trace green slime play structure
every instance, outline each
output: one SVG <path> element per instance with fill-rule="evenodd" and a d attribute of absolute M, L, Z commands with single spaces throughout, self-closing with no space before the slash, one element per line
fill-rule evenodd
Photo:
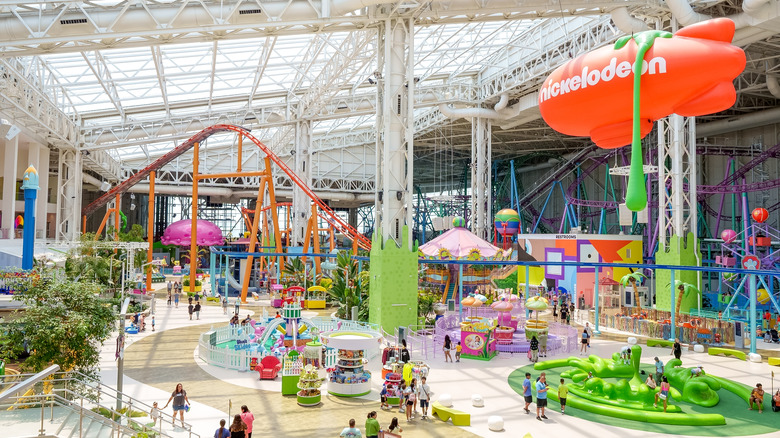
<path fill-rule="evenodd" d="M 571 379 L 573 383 L 568 385 L 570 394 L 567 400 L 567 405 L 579 409 L 601 415 L 630 420 L 672 425 L 711 426 L 726 424 L 725 416 L 718 414 L 696 414 L 684 413 L 680 406 L 669 403 L 665 413 L 662 407 L 653 407 L 655 395 L 661 388 L 650 389 L 643 381 L 640 373 L 641 347 L 635 344 L 631 349 L 630 363 L 624 363 L 619 354 L 615 353 L 611 359 L 605 359 L 591 354 L 587 359 L 574 357 L 544 361 L 534 365 L 534 369 L 539 370 L 566 367 L 572 367 L 560 373 L 561 377 Z M 679 359 L 672 359 L 665 365 L 664 372 L 671 387 L 669 401 L 674 400 L 693 404 L 707 408 L 717 405 L 720 400 L 717 391 L 722 389 L 732 392 L 744 400 L 749 400 L 751 388 L 747 386 L 719 377 L 707 375 L 693 377 L 690 368 L 681 367 L 682 363 Z M 558 402 L 557 393 L 552 386 L 547 397 Z M 614 383 L 604 379 L 618 379 Z M 588 373 L 592 373 L 592 377 L 588 378 Z"/>

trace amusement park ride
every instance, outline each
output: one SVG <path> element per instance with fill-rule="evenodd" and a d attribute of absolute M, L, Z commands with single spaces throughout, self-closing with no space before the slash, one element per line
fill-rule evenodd
<path fill-rule="evenodd" d="M 312 218 L 323 218 L 331 228 L 351 239 L 354 252 L 357 248 L 370 249 L 371 241 L 342 219 L 297 176 L 276 154 L 244 128 L 233 125 L 222 124 L 206 128 L 166 154 L 113 188 L 85 207 L 82 211 L 83 221 L 83 231 L 86 231 L 86 217 L 113 200 L 115 205 L 108 210 L 103 220 L 104 225 L 112 213 L 116 216 L 116 223 L 119 223 L 120 196 L 136 184 L 149 177 L 150 181 L 149 206 L 150 216 L 154 210 L 154 183 L 156 171 L 191 149 L 194 155 L 193 163 L 192 198 L 197 199 L 199 181 L 217 178 L 242 177 L 251 176 L 260 178 L 256 205 L 263 206 L 267 199 L 268 205 L 259 209 L 270 211 L 272 228 L 262 235 L 264 239 L 273 235 L 272 243 L 277 253 L 282 253 L 282 231 L 279 226 L 277 205 L 275 197 L 272 173 L 272 164 L 276 166 L 290 178 L 292 182 L 310 198 L 312 203 Z M 233 132 L 238 136 L 238 155 L 236 171 L 222 174 L 198 174 L 200 143 L 216 133 Z M 263 170 L 253 171 L 242 170 L 243 139 L 248 140 L 260 149 L 265 155 Z M 251 267 L 254 259 L 253 253 L 257 250 L 260 227 L 260 215 L 255 214 L 251 222 L 247 261 Z M 315 237 L 319 229 L 316 219 L 309 221 L 307 240 L 304 244 L 308 250 L 309 240 L 313 240 L 314 251 L 318 250 L 319 242 Z M 246 301 L 251 270 L 247 269 L 243 274 L 241 300 Z M 190 253 L 197 254 L 197 248 L 195 227 L 197 221 L 193 220 Z M 148 259 L 152 261 L 153 228 L 148 226 L 149 242 Z M 192 202 L 192 218 L 197 218 L 198 202 Z M 196 269 L 190 269 L 190 283 L 195 284 Z M 151 288 L 151 272 L 147 272 L 147 288 Z"/>

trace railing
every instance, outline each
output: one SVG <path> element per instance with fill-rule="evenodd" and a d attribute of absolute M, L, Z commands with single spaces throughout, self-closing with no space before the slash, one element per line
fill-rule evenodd
<path fill-rule="evenodd" d="M 671 324 L 658 321 L 621 316 L 611 316 L 602 314 L 599 320 L 601 326 L 651 338 L 669 339 L 671 335 Z M 709 335 L 709 343 L 718 335 L 721 343 L 730 344 L 734 342 L 734 327 L 732 322 L 726 321 L 717 321 L 709 319 L 701 319 L 702 323 L 696 327 L 677 327 L 676 332 L 677 337 L 684 343 L 699 343 L 702 339 L 702 334 Z"/>
<path fill-rule="evenodd" d="M 239 330 L 252 330 L 250 326 L 242 326 L 228 325 L 212 329 L 200 335 L 198 349 L 198 357 L 208 364 L 228 369 L 243 371 L 249 371 L 253 357 L 259 362 L 264 356 L 273 354 L 268 352 L 245 350 L 232 350 L 211 344 L 211 337 L 213 332 L 215 337 L 215 343 L 219 344 L 239 339 Z M 337 330 L 362 332 L 367 331 L 373 331 L 380 332 L 379 324 L 326 317 L 315 317 L 310 320 L 320 332 Z M 331 365 L 327 355 L 330 350 L 326 350 L 326 366 L 331 366 L 336 363 L 336 354 L 334 351 Z M 378 355 L 378 350 L 366 351 L 366 358 L 370 359 Z"/>
<path fill-rule="evenodd" d="M 55 432 L 48 435 L 57 435 L 65 428 L 71 416 L 77 415 L 79 428 L 72 431 L 71 436 L 76 433 L 81 437 L 84 431 L 83 426 L 84 419 L 90 420 L 90 424 L 96 422 L 111 429 L 110 436 L 125 437 L 135 436 L 141 431 L 151 437 L 170 438 L 172 436 L 162 430 L 163 422 L 172 423 L 174 419 L 171 415 L 158 410 L 155 416 L 160 420 L 156 430 L 136 420 L 139 413 L 152 419 L 152 407 L 134 398 L 119 392 L 97 380 L 76 372 L 57 372 L 42 380 L 37 375 L 23 374 L 5 377 L 0 383 L 0 388 L 16 394 L 3 399 L 9 403 L 0 402 L 1 409 L 22 407 L 41 407 L 41 419 L 40 434 L 45 436 L 46 430 L 44 422 L 47 406 L 49 411 L 50 425 L 54 423 L 55 416 L 54 411 L 55 406 L 63 408 L 69 413 Z M 33 394 L 18 395 L 28 387 L 17 384 L 25 380 L 30 380 Z M 191 426 L 187 423 L 183 423 L 189 438 L 199 438 L 199 434 L 191 432 Z M 118 406 L 125 407 L 119 411 Z"/>

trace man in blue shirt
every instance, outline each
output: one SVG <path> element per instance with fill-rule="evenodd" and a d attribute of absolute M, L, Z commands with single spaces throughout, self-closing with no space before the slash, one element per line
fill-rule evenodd
<path fill-rule="evenodd" d="M 661 378 L 663 374 L 664 370 L 664 365 L 662 361 L 660 361 L 658 357 L 654 357 L 655 362 L 655 366 L 656 370 L 655 375 L 655 379 L 656 385 L 660 385 Z"/>
<path fill-rule="evenodd" d="M 527 372 L 525 374 L 525 379 L 523 383 L 523 393 L 525 404 L 524 410 L 526 414 L 530 414 L 529 405 L 533 401 L 531 389 L 531 379 L 530 381 L 531 374 Z"/>
<path fill-rule="evenodd" d="M 542 376 L 538 382 L 536 382 L 537 399 L 536 403 L 537 405 L 537 420 L 542 421 L 542 419 L 548 419 L 545 415 L 545 408 L 547 405 L 547 392 L 546 377 Z"/>

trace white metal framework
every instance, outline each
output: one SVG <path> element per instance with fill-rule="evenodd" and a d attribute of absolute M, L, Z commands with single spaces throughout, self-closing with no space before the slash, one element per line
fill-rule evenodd
<path fill-rule="evenodd" d="M 681 238 L 684 242 L 689 232 L 693 233 L 694 241 L 686 243 L 698 249 L 697 236 L 697 182 L 695 118 L 687 118 L 675 114 L 658 122 L 658 166 L 659 188 L 659 251 L 668 250 L 671 238 Z"/>
<path fill-rule="evenodd" d="M 249 128 L 321 193 L 351 206 L 373 201 L 385 236 L 399 241 L 400 226 L 411 222 L 413 183 L 429 188 L 442 175 L 418 170 L 436 167 L 438 145 L 447 144 L 452 151 L 448 175 L 457 173 L 456 167 L 472 163 L 473 227 L 481 234 L 490 233 L 490 161 L 546 150 L 566 154 L 581 150 L 588 140 L 559 135 L 543 124 L 534 97 L 540 81 L 555 68 L 578 54 L 612 43 L 619 36 L 640 28 L 669 28 L 675 19 L 687 25 L 709 16 L 730 16 L 738 22 L 737 42 L 745 47 L 748 59 L 747 71 L 737 79 L 738 103 L 725 115 L 736 116 L 776 107 L 780 92 L 776 76 L 780 67 L 779 0 L 754 1 L 560 0 L 435 0 L 427 2 L 364 0 L 218 0 L 190 1 L 125 0 L 8 2 L 0 4 L 0 117 L 22 128 L 28 139 L 52 149 L 53 162 L 59 156 L 57 198 L 57 236 L 68 239 L 78 230 L 82 174 L 114 184 L 147 165 L 201 129 L 219 123 L 233 123 Z M 232 135 L 210 137 L 201 156 L 201 172 L 214 173 L 234 168 L 237 145 Z M 191 180 L 192 155 L 183 155 L 157 173 L 160 189 L 172 193 Z M 205 181 L 203 187 L 236 199 L 245 198 L 257 182 L 252 177 Z M 498 101 L 506 104 L 496 119 L 446 118 L 438 105 L 445 104 L 454 110 L 495 107 Z M 277 174 L 278 194 L 296 199 L 296 230 L 308 213 L 286 175 Z M 254 150 L 244 148 L 245 170 L 261 168 L 263 158 Z M 723 114 L 699 120 L 701 125 L 723 118 Z"/>

